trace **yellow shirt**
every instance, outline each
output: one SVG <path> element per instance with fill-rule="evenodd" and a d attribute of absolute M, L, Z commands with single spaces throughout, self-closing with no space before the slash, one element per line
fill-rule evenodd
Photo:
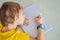
<path fill-rule="evenodd" d="M 29 36 L 30 37 L 28 34 L 24 33 L 21 31 L 17 29 L 15 30 L 11 30 L 7 32 L 3 32 L 5 33 L 1 32 L 1 30 L 2 26 L 0 22 L 0 40 L 29 40 Z"/>

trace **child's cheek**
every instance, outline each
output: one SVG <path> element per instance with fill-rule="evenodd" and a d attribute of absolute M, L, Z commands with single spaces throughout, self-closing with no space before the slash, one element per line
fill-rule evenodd
<path fill-rule="evenodd" d="M 18 25 L 19 23 L 19 25 L 23 25 L 25 19 L 23 15 L 22 17 L 19 17 Z"/>

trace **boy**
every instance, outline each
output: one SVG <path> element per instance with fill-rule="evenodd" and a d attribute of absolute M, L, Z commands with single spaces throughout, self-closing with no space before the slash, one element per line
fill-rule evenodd
<path fill-rule="evenodd" d="M 23 14 L 23 8 L 18 3 L 15 3 L 15 2 L 6 2 L 2 6 L 0 11 L 0 21 L 2 22 L 0 24 L 1 26 L 0 26 L 0 40 L 43 40 L 43 31 L 42 29 L 41 26 L 38 26 L 37 29 L 38 30 L 38 34 L 36 38 L 31 37 L 31 36 L 21 31 L 20 31 L 17 29 L 17 25 L 23 25 L 25 19 Z M 40 25 L 42 23 L 41 20 L 39 19 L 40 18 L 40 16 L 34 18 L 37 24 Z M 2 25 L 1 24 L 2 24 Z"/>

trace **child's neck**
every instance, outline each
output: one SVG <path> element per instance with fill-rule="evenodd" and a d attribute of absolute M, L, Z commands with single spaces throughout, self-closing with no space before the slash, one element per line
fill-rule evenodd
<path fill-rule="evenodd" d="M 8 27 L 2 27 L 2 28 L 1 32 L 5 32 L 9 31 Z"/>
<path fill-rule="evenodd" d="M 17 29 L 15 28 L 18 26 L 14 25 L 9 24 L 9 26 L 3 26 L 1 31 L 4 32 L 6 32 L 13 29 Z"/>

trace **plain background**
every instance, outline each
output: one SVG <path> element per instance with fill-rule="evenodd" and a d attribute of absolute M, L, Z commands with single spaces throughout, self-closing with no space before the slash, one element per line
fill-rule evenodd
<path fill-rule="evenodd" d="M 47 20 L 53 25 L 53 30 L 50 31 L 43 36 L 45 36 L 45 40 L 60 40 L 60 0 L 0 0 L 0 8 L 2 4 L 2 3 L 8 1 L 17 2 L 21 4 L 24 8 L 32 4 L 35 4 L 38 9 L 41 10 L 42 14 L 43 12 L 45 16 L 46 15 Z"/>

